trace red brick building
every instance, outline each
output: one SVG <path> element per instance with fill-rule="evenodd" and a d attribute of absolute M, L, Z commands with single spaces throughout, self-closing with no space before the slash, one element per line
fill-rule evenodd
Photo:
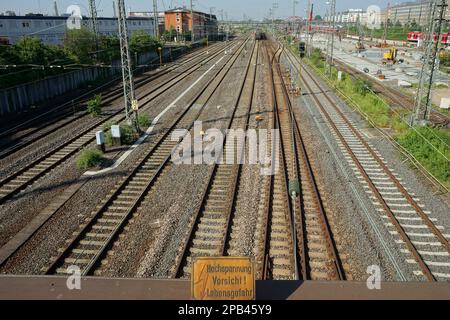
<path fill-rule="evenodd" d="M 171 29 L 175 30 L 178 35 L 186 35 L 191 33 L 192 27 L 191 11 L 185 8 L 176 8 L 165 12 L 165 30 L 167 31 Z M 214 15 L 196 11 L 194 11 L 194 35 L 196 40 L 204 38 L 208 35 L 211 36 L 215 36 L 218 32 L 218 28 L 217 17 Z"/>

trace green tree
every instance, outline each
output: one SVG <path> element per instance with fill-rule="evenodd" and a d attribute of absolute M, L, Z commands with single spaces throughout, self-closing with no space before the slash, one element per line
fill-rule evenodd
<path fill-rule="evenodd" d="M 93 57 L 95 50 L 95 38 L 93 33 L 89 29 L 85 28 L 68 30 L 67 30 L 64 37 L 64 48 L 68 54 L 70 54 L 73 59 L 79 63 L 88 64 L 93 62 Z"/>
<path fill-rule="evenodd" d="M 96 95 L 95 97 L 87 102 L 87 109 L 88 113 L 92 115 L 93 117 L 97 117 L 101 115 L 102 111 L 102 95 Z"/>
<path fill-rule="evenodd" d="M 167 41 L 173 41 L 174 37 L 178 34 L 173 26 L 170 26 L 169 30 L 165 30 L 164 35 L 163 33 L 163 38 Z"/>
<path fill-rule="evenodd" d="M 118 37 L 119 36 L 106 36 L 102 35 L 104 36 L 100 36 L 100 51 L 99 56 L 101 61 L 105 63 L 111 63 L 112 60 L 119 59 L 120 57 L 120 41 Z"/>
<path fill-rule="evenodd" d="M 19 64 L 20 62 L 19 58 L 16 53 L 12 48 L 11 46 L 0 46 L 0 64 L 4 65 L 11 64 Z"/>
<path fill-rule="evenodd" d="M 144 31 L 140 30 L 133 33 L 130 38 L 130 48 L 133 53 L 144 53 L 150 51 L 157 51 L 157 47 L 162 47 L 162 43 L 155 38 Z"/>
<path fill-rule="evenodd" d="M 28 37 L 23 37 L 12 47 L 17 57 L 21 64 L 42 64 L 48 60 L 47 53 L 45 46 L 40 39 L 36 38 Z"/>

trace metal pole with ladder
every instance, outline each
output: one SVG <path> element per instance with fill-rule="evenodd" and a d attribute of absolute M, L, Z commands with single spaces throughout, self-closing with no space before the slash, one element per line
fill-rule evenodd
<path fill-rule="evenodd" d="M 194 43 L 195 41 L 195 22 L 194 15 L 193 4 L 193 0 L 190 0 L 190 4 L 191 22 L 191 43 Z"/>
<path fill-rule="evenodd" d="M 435 0 L 430 2 L 428 26 L 424 34 L 424 45 L 426 46 L 422 68 L 419 80 L 419 84 L 415 101 L 415 115 L 412 124 L 423 125 L 427 124 L 429 120 L 432 103 L 432 96 L 431 98 L 433 79 L 437 68 L 438 52 L 442 29 L 447 7 L 447 0 Z"/>
<path fill-rule="evenodd" d="M 155 31 L 154 29 L 154 34 L 157 39 L 159 39 L 159 16 L 158 11 L 157 0 L 153 0 L 153 4 L 154 20 L 154 25 Z"/>
<path fill-rule="evenodd" d="M 118 18 L 119 32 L 120 46 L 121 58 L 123 81 L 124 97 L 126 118 L 129 124 L 133 127 L 136 132 L 141 132 L 138 123 L 138 102 L 136 99 L 134 89 L 134 82 L 131 64 L 131 59 L 128 40 L 128 30 L 126 16 L 125 5 L 124 0 L 118 0 Z"/>
<path fill-rule="evenodd" d="M 331 79 L 332 75 L 333 58 L 334 50 L 334 32 L 335 26 L 336 4 L 336 0 L 330 0 L 329 27 L 330 25 L 329 32 L 329 33 L 327 41 L 327 52 L 326 50 L 327 65 L 325 70 L 325 74 L 329 76 Z"/>
<path fill-rule="evenodd" d="M 91 20 L 91 28 L 94 35 L 96 48 L 96 56 L 97 56 L 99 49 L 99 39 L 98 28 L 97 13 L 96 4 L 95 0 L 89 0 L 89 5 Z"/>

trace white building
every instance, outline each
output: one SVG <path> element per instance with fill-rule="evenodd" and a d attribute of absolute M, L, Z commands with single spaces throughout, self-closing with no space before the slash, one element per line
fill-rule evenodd
<path fill-rule="evenodd" d="M 366 24 L 367 22 L 367 14 L 366 10 L 362 9 L 349 9 L 347 10 L 342 12 L 338 12 L 335 17 L 335 22 L 338 23 L 355 23 L 359 20 L 361 24 Z M 330 16 L 326 16 L 324 20 L 327 21 L 331 21 L 331 17 Z"/>
<path fill-rule="evenodd" d="M 9 41 L 10 44 L 15 44 L 21 37 L 30 36 L 40 38 L 46 44 L 61 44 L 66 31 L 67 22 L 68 16 L 53 16 L 31 15 L 29 16 L 0 16 L 0 39 Z M 128 30 L 130 34 L 141 29 L 150 35 L 154 35 L 154 19 L 150 17 L 128 17 Z M 117 18 L 105 18 L 97 17 L 99 33 L 105 35 L 118 35 L 118 22 Z M 84 16 L 81 23 L 85 27 L 90 28 L 90 19 Z"/>

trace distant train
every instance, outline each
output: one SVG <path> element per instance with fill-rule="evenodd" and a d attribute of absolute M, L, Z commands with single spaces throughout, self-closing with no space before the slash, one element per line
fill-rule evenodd
<path fill-rule="evenodd" d="M 254 35 L 256 41 L 257 40 L 265 40 L 266 38 L 266 36 L 264 32 L 257 30 L 259 31 L 256 31 Z"/>
<path fill-rule="evenodd" d="M 305 55 L 306 51 L 306 46 L 305 41 L 304 43 L 303 41 L 299 43 L 299 50 L 300 56 L 302 59 Z"/>
<path fill-rule="evenodd" d="M 316 32 L 325 33 L 335 33 L 339 31 L 339 27 L 335 27 L 335 28 L 328 26 L 314 25 L 316 26 L 312 26 L 312 30 Z"/>
<path fill-rule="evenodd" d="M 417 43 L 424 38 L 424 34 L 421 32 L 415 31 L 413 32 L 409 32 L 407 35 L 407 41 L 411 43 Z M 441 41 L 441 45 L 446 46 L 450 46 L 450 33 L 443 33 L 441 36 L 440 43 Z M 433 41 L 437 41 L 438 36 L 435 32 L 433 39 Z"/>

